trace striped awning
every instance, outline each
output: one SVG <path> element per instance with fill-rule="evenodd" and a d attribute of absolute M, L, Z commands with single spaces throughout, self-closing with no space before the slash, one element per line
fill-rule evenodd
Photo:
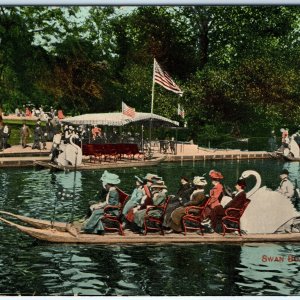
<path fill-rule="evenodd" d="M 65 123 L 76 125 L 99 125 L 118 126 L 122 126 L 126 125 L 130 123 L 139 122 L 141 123 L 149 121 L 152 119 L 153 122 L 157 122 L 162 124 L 166 126 L 179 126 L 179 123 L 177 122 L 159 115 L 148 113 L 136 112 L 134 118 L 127 116 L 120 112 L 116 112 L 114 113 L 102 113 L 88 114 L 80 115 L 73 117 L 62 119 L 61 121 Z"/>

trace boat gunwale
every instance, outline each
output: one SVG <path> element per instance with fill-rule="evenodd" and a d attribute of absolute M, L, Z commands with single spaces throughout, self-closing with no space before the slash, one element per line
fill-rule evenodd
<path fill-rule="evenodd" d="M 180 243 L 185 244 L 206 243 L 228 243 L 239 244 L 255 242 L 255 243 L 284 242 L 300 242 L 300 233 L 264 234 L 249 234 L 240 236 L 234 234 L 226 235 L 224 236 L 216 233 L 210 234 L 199 235 L 195 233 L 188 233 L 187 235 L 172 233 L 174 234 L 161 235 L 156 233 L 154 234 L 140 235 L 125 231 L 125 235 L 121 236 L 116 233 L 108 233 L 104 235 L 88 234 L 78 232 L 76 236 L 67 231 L 63 231 L 52 228 L 44 229 L 29 227 L 17 224 L 0 217 L 0 221 L 10 226 L 15 228 L 28 235 L 39 240 L 55 243 L 74 244 L 113 244 L 117 245 L 124 244 L 176 244 Z"/>

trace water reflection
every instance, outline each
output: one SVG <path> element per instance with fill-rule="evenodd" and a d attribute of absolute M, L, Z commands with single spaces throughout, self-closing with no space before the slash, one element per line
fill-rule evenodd
<path fill-rule="evenodd" d="M 242 247 L 240 267 L 236 268 L 241 271 L 239 274 L 243 277 L 243 281 L 237 283 L 245 294 L 256 295 L 299 295 L 300 278 L 299 274 L 300 260 L 300 250 L 298 244 L 249 244 Z M 257 287 L 257 291 L 253 291 L 253 287 Z"/>

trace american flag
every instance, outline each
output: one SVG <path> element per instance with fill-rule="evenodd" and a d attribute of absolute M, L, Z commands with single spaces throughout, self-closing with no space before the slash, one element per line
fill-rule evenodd
<path fill-rule="evenodd" d="M 183 108 L 183 106 L 182 108 L 180 104 L 178 104 L 178 108 L 177 111 L 178 115 L 182 117 L 184 120 L 185 116 L 185 112 Z"/>
<path fill-rule="evenodd" d="M 172 79 L 167 72 L 163 71 L 159 64 L 157 62 L 155 58 L 154 61 L 154 82 L 173 92 L 182 96 L 183 92 L 182 91 L 175 83 Z"/>
<path fill-rule="evenodd" d="M 122 103 L 122 112 L 123 114 L 133 118 L 135 117 L 135 108 L 133 108 L 127 105 L 123 102 Z"/>

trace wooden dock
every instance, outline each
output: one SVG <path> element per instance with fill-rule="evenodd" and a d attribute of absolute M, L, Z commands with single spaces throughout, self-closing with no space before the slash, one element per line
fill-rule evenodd
<path fill-rule="evenodd" d="M 104 169 L 121 168 L 144 167 L 151 166 L 155 166 L 159 164 L 164 161 L 166 157 L 164 155 L 163 157 L 159 157 L 148 160 L 121 160 L 110 162 L 111 161 L 97 162 L 91 162 L 87 160 L 83 162 L 80 166 L 66 166 L 66 167 L 58 165 L 49 161 L 42 161 L 38 160 L 34 162 L 34 166 L 41 169 L 49 169 L 53 171 L 63 171 L 84 170 L 93 170 Z"/>
<path fill-rule="evenodd" d="M 261 159 L 268 159 L 275 158 L 268 152 L 262 151 L 242 152 L 242 151 L 238 153 L 229 151 L 219 151 L 214 153 L 210 152 L 192 155 L 169 155 L 167 156 L 166 161 L 170 162 L 187 161 L 195 161 L 216 160 L 240 160 Z"/>

